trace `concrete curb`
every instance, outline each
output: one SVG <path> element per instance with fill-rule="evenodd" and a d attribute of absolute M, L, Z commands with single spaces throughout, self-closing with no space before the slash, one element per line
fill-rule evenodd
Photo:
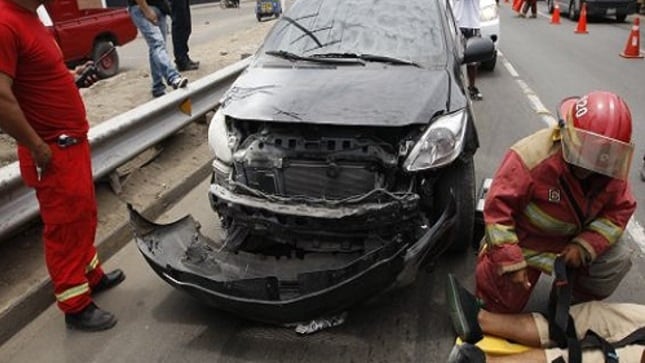
<path fill-rule="evenodd" d="M 128 199 L 126 194 L 135 195 L 140 194 L 144 188 L 149 192 L 150 186 L 146 181 L 155 179 L 160 186 L 155 198 L 149 198 L 141 205 L 135 205 L 136 209 L 147 217 L 153 219 L 157 218 L 175 202 L 205 179 L 211 173 L 211 163 L 210 152 L 205 144 L 183 153 L 177 151 L 172 145 L 158 158 L 162 159 L 156 166 L 142 168 L 142 183 L 133 182 L 132 185 L 126 185 L 121 196 L 116 196 L 107 185 L 97 184 L 96 190 L 99 209 L 99 224 L 97 230 L 96 246 L 101 260 L 106 261 L 128 243 L 132 238 L 129 225 L 129 218 L 124 199 Z M 0 345 L 3 344 L 54 303 L 52 282 L 45 271 L 39 274 L 35 283 L 31 281 L 29 289 L 11 299 L 12 303 L 0 312 Z M 100 221 L 105 220 L 105 214 L 109 214 L 111 229 Z M 181 144 L 188 135 L 184 135 L 173 141 L 173 144 Z M 174 168 L 167 166 L 173 159 L 176 164 Z M 190 160 L 190 162 L 176 162 L 178 160 Z"/>

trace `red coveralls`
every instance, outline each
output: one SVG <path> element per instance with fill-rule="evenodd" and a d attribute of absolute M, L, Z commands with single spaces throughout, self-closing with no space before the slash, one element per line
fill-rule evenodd
<path fill-rule="evenodd" d="M 486 226 L 485 242 L 479 255 L 476 270 L 477 294 L 491 311 L 508 313 L 520 312 L 527 303 L 531 292 L 512 282 L 508 273 L 527 267 L 532 290 L 542 271 L 550 273 L 555 257 L 568 243 L 576 243 L 584 249 L 584 264 L 588 266 L 618 241 L 636 207 L 636 203 L 626 182 L 595 174 L 583 181 L 578 180 L 572 173 L 562 157 L 558 129 L 544 129 L 520 141 L 511 147 L 497 171 L 486 197 L 484 209 L 484 218 Z M 574 294 L 585 299 L 606 298 L 612 291 L 599 296 L 577 283 L 574 287 Z M 626 264 L 608 273 L 609 279 L 621 279 L 631 265 L 628 259 Z M 586 285 L 602 284 L 603 280 L 599 279 Z M 584 275 L 586 270 L 582 268 L 578 275 Z"/>
<path fill-rule="evenodd" d="M 0 1 L 0 71 L 13 79 L 12 90 L 25 117 L 37 134 L 50 145 L 54 156 L 39 180 L 34 162 L 29 150 L 23 146 L 17 147 L 21 172 L 24 182 L 35 189 L 44 226 L 45 259 L 54 287 L 54 292 L 60 309 L 67 313 L 78 312 L 91 302 L 90 288 L 99 282 L 103 275 L 94 246 L 97 216 L 89 146 L 86 136 L 89 127 L 83 103 L 73 78 L 63 61 L 63 56 L 54 39 L 35 14 L 7 0 Z M 65 148 L 58 147 L 55 141 L 60 134 L 66 134 L 81 140 L 78 144 Z"/>

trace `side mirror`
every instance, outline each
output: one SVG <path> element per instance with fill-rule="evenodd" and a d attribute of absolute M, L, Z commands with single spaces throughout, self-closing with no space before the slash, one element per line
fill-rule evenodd
<path fill-rule="evenodd" d="M 486 61 L 492 58 L 495 53 L 495 49 L 494 44 L 492 40 L 488 38 L 476 37 L 472 37 L 467 39 L 466 46 L 464 51 L 464 55 L 462 60 L 462 64 L 467 64 L 469 63 Z"/>

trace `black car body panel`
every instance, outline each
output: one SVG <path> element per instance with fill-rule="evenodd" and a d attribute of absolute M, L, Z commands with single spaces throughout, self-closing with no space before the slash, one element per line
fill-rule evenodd
<path fill-rule="evenodd" d="M 372 69 L 365 69 L 361 66 L 317 67 L 301 67 L 289 66 L 289 68 L 252 65 L 238 79 L 222 101 L 228 115 L 236 119 L 319 124 L 388 126 L 398 127 L 413 124 L 426 124 L 436 112 L 449 112 L 448 94 L 444 90 L 449 88 L 451 80 L 446 70 L 431 71 L 410 67 L 399 67 L 383 72 L 383 64 L 364 66 Z"/>
<path fill-rule="evenodd" d="M 341 311 L 385 291 L 412 283 L 421 266 L 431 266 L 448 249 L 462 252 L 470 246 L 474 227 L 475 199 L 473 155 L 478 146 L 474 118 L 464 84 L 464 63 L 489 59 L 495 51 L 491 39 L 474 38 L 465 43 L 444 0 L 297 0 L 275 25 L 247 68 L 225 95 L 209 126 L 209 143 L 215 155 L 208 197 L 225 232 L 221 238 L 210 239 L 199 233 L 199 227 L 190 217 L 164 226 L 147 221 L 131 209 L 131 219 L 139 249 L 153 269 L 167 282 L 207 303 L 251 319 L 281 324 L 305 321 Z"/>

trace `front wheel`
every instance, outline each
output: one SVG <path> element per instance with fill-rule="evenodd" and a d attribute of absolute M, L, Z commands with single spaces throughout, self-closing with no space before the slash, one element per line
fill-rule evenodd
<path fill-rule="evenodd" d="M 118 72 L 119 66 L 119 58 L 115 48 L 114 51 L 112 42 L 104 40 L 99 40 L 94 46 L 92 54 L 92 59 L 96 66 L 98 75 L 101 79 L 113 76 Z M 108 56 L 102 57 L 109 52 L 111 52 Z"/>
<path fill-rule="evenodd" d="M 575 1 L 571 1 L 569 5 L 568 14 L 568 16 L 571 20 L 576 21 L 579 19 L 580 14 L 578 10 L 576 10 L 576 3 Z"/>
<path fill-rule="evenodd" d="M 448 251 L 457 252 L 464 252 L 472 245 L 472 241 L 474 234 L 475 212 L 475 197 L 476 193 L 474 163 L 472 154 L 458 159 L 451 165 L 447 167 L 444 171 L 437 184 L 438 197 L 449 197 L 452 193 L 456 202 L 456 223 L 454 227 L 454 240 Z"/>
<path fill-rule="evenodd" d="M 627 15 L 625 14 L 618 14 L 620 15 L 616 15 L 616 19 L 618 23 L 622 23 L 625 22 Z"/>

